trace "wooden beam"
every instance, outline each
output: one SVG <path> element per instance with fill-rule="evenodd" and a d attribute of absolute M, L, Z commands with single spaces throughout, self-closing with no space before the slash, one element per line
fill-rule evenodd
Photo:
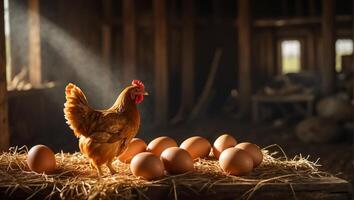
<path fill-rule="evenodd" d="M 320 18 L 316 17 L 298 17 L 294 18 L 288 18 L 268 19 L 262 19 L 254 20 L 254 21 L 253 25 L 256 27 L 265 27 L 263 28 L 272 27 L 282 27 L 289 26 L 308 25 L 318 24 L 321 22 Z"/>
<path fill-rule="evenodd" d="M 123 47 L 123 78 L 125 82 L 129 82 L 132 79 L 136 78 L 136 28 L 135 5 L 135 0 L 123 0 L 123 35 L 123 41 L 122 39 Z"/>
<path fill-rule="evenodd" d="M 28 0 L 28 8 L 29 10 L 28 15 L 28 19 L 29 41 L 29 46 L 28 59 L 29 77 L 30 81 L 33 86 L 38 86 L 40 85 L 42 81 L 41 58 L 41 52 L 40 29 L 40 14 L 39 16 L 40 9 L 39 0 Z"/>
<path fill-rule="evenodd" d="M 335 88 L 335 25 L 334 20 L 335 10 L 334 5 L 335 7 L 335 0 L 322 0 L 322 36 L 323 48 L 322 50 L 323 54 L 322 58 L 323 60 L 322 71 L 321 69 L 322 75 L 322 82 L 323 90 L 324 94 L 328 95 L 334 92 Z"/>
<path fill-rule="evenodd" d="M 167 30 L 166 7 L 166 0 L 153 0 L 153 6 L 154 32 L 154 76 L 155 84 L 154 94 L 155 108 L 155 122 L 158 124 L 163 124 L 167 122 L 168 116 L 168 87 L 169 89 L 168 80 L 168 71 L 167 48 Z"/>
<path fill-rule="evenodd" d="M 195 57 L 194 50 L 194 36 L 195 32 L 194 13 L 194 0 L 183 0 L 182 15 L 183 26 L 182 27 L 182 74 L 181 78 L 182 88 L 182 103 L 183 107 L 187 112 L 191 110 L 194 102 L 194 55 Z"/>
<path fill-rule="evenodd" d="M 240 105 L 241 110 L 240 110 L 242 114 L 247 114 L 249 110 L 251 99 L 251 65 L 252 67 L 251 60 L 251 25 L 250 0 L 238 0 L 238 23 L 239 25 L 237 29 L 238 31 L 238 56 L 239 78 L 238 76 L 239 83 Z"/>
<path fill-rule="evenodd" d="M 108 68 L 111 68 L 112 50 L 112 23 L 113 19 L 112 4 L 112 0 L 103 0 L 102 3 L 103 10 L 103 15 L 102 34 L 102 58 L 105 65 L 104 66 Z"/>
<path fill-rule="evenodd" d="M 309 16 L 311 17 L 303 17 L 283 18 L 263 19 L 261 19 L 253 20 L 253 26 L 258 28 L 284 27 L 291 26 L 302 26 L 309 25 L 307 26 L 321 25 L 322 21 L 321 22 L 321 17 L 315 17 Z M 352 22 L 351 15 L 337 15 L 339 16 L 335 16 L 335 22 L 338 23 L 348 23 Z"/>
<path fill-rule="evenodd" d="M 4 17 L 4 0 L 0 0 L 0 50 L 1 48 L 0 55 L 0 151 L 3 151 L 8 149 L 9 145 L 9 136 L 8 115 L 7 91 L 6 72 L 6 59 L 5 46 L 5 42 Z"/>

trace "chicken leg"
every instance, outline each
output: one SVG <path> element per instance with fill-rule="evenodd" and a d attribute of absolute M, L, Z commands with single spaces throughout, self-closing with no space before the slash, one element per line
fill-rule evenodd
<path fill-rule="evenodd" d="M 112 161 L 108 161 L 106 164 L 106 165 L 109 169 L 112 175 L 116 173 L 117 173 L 113 167 L 112 165 Z"/>
<path fill-rule="evenodd" d="M 93 162 L 91 161 L 90 163 L 92 167 L 93 167 L 97 170 L 97 174 L 99 178 L 100 177 L 103 175 L 102 171 L 101 166 L 97 165 Z"/>

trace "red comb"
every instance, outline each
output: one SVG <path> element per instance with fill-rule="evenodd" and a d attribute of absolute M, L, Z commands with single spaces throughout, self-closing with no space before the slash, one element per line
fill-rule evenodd
<path fill-rule="evenodd" d="M 144 89 L 145 87 L 143 83 L 139 80 L 133 80 L 132 83 L 132 85 L 137 86 Z"/>

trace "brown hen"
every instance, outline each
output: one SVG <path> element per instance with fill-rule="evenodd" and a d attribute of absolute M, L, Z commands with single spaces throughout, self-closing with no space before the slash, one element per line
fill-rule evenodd
<path fill-rule="evenodd" d="M 65 90 L 66 96 L 66 100 L 64 112 L 67 122 L 77 138 L 79 138 L 79 146 L 82 153 L 89 158 L 91 165 L 96 168 L 98 175 L 102 175 L 101 165 L 106 164 L 112 174 L 116 172 L 112 166 L 112 162 L 115 157 L 123 152 L 131 140 L 138 132 L 140 124 L 140 115 L 136 105 L 141 103 L 145 95 L 147 95 L 145 88 L 142 82 L 137 80 L 133 80 L 132 85 L 125 88 L 120 94 L 112 107 L 106 110 L 95 110 L 90 107 L 84 94 L 80 88 L 71 83 L 67 85 Z"/>

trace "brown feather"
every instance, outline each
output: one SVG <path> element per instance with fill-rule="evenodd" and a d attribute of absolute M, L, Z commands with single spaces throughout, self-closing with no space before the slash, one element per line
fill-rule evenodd
<path fill-rule="evenodd" d="M 140 124 L 140 116 L 135 103 L 131 98 L 130 91 L 139 86 L 129 86 L 123 90 L 112 107 L 106 110 L 95 110 L 89 107 L 88 102 L 84 94 L 80 88 L 71 83 L 67 85 L 65 90 L 66 98 L 66 102 L 64 105 L 64 111 L 66 120 L 76 137 L 80 138 L 79 141 L 79 146 L 82 153 L 88 157 L 93 165 L 100 171 L 99 165 L 112 162 L 113 158 L 123 152 L 131 139 L 137 134 Z"/>

